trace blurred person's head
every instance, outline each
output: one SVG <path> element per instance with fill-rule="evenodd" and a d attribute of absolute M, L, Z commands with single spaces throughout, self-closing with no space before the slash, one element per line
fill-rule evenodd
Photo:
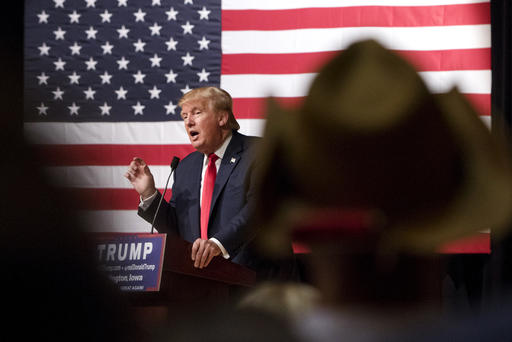
<path fill-rule="evenodd" d="M 397 299 L 428 294 L 429 289 L 420 289 L 430 275 L 421 265 L 431 259 L 443 244 L 490 227 L 497 235 L 506 229 L 512 218 L 512 165 L 503 147 L 484 125 L 473 108 L 456 89 L 443 94 L 432 94 L 414 68 L 402 58 L 372 40 L 353 44 L 323 67 L 313 82 L 304 103 L 297 109 L 283 109 L 273 101 L 269 101 L 266 129 L 259 156 L 259 188 L 254 223 L 261 232 L 262 244 L 268 254 L 275 254 L 292 239 L 311 245 L 313 257 L 320 259 L 315 269 L 322 289 L 336 295 L 357 300 L 357 293 L 379 297 L 379 289 L 387 290 L 382 295 L 395 295 Z M 345 276 L 342 284 L 335 280 L 341 274 Z M 388 291 L 400 281 L 404 282 L 393 291 Z M 403 291 L 409 284 L 412 292 L 408 294 Z"/>
<path fill-rule="evenodd" d="M 254 309 L 236 310 L 230 307 L 226 308 L 221 305 L 214 308 L 200 305 L 193 310 L 186 311 L 177 316 L 158 332 L 152 341 L 159 342 L 201 342 L 205 341 L 214 342 L 259 342 L 263 341 L 270 342 L 297 342 L 302 340 L 297 338 L 295 334 L 291 329 L 286 320 L 282 317 L 273 315 L 261 310 Z"/>
<path fill-rule="evenodd" d="M 140 331 L 134 327 L 129 305 L 125 298 L 108 278 L 98 270 L 92 242 L 84 232 L 84 223 L 77 219 L 76 203 L 81 199 L 64 189 L 52 186 L 46 177 L 34 148 L 11 134 L 0 136 L 1 145 L 10 147 L 0 163 L 4 172 L 3 190 L 6 196 L 2 196 L 0 208 L 0 247 L 3 263 L 4 290 L 7 295 L 3 303 L 7 318 L 4 322 L 7 330 L 6 336 L 15 336 L 20 340 L 29 340 L 33 338 L 56 341 L 127 341 L 138 340 Z M 25 328 L 19 330 L 20 324 Z"/>
<path fill-rule="evenodd" d="M 247 293 L 241 299 L 238 304 L 238 308 L 242 310 L 252 310 L 264 312 L 277 317 L 287 320 L 291 320 L 307 314 L 316 308 L 320 304 L 321 296 L 318 290 L 314 287 L 310 285 L 301 283 L 265 282 L 260 284 Z"/>
<path fill-rule="evenodd" d="M 212 153 L 221 146 L 226 137 L 233 130 L 238 130 L 240 127 L 234 116 L 232 108 L 232 98 L 227 92 L 219 88 L 213 87 L 203 87 L 194 89 L 188 92 L 179 100 L 178 104 L 181 109 L 181 116 L 184 121 L 185 127 L 191 143 L 194 148 L 199 151 L 206 154 Z"/>

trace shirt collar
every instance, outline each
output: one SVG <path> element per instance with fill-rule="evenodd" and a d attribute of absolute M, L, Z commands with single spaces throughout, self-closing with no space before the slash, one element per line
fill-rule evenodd
<path fill-rule="evenodd" d="M 232 138 L 232 134 L 229 134 L 220 147 L 214 152 L 219 158 L 219 160 L 223 160 L 222 159 L 230 142 Z M 208 157 L 205 153 L 205 163 L 208 163 Z"/>

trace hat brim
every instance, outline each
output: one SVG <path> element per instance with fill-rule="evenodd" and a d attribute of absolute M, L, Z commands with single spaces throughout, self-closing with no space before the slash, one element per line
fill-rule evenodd
<path fill-rule="evenodd" d="M 464 171 L 463 180 L 455 195 L 448 205 L 432 215 L 413 222 L 405 222 L 390 229 L 383 242 L 388 248 L 404 250 L 415 252 L 431 252 L 435 251 L 444 244 L 480 231 L 490 229 L 498 236 L 508 229 L 512 219 L 512 168 L 503 143 L 498 141 L 498 137 L 492 135 L 464 96 L 456 89 L 452 89 L 449 93 L 434 95 L 449 127 L 460 149 Z"/>
<path fill-rule="evenodd" d="M 498 142 L 497 137 L 492 135 L 464 96 L 455 89 L 447 93 L 432 96 L 440 109 L 460 149 L 464 172 L 463 179 L 455 194 L 448 204 L 428 214 L 387 226 L 380 219 L 380 249 L 389 251 L 414 253 L 418 254 L 435 252 L 445 243 L 488 229 L 498 236 L 507 230 L 512 218 L 512 167 L 502 142 Z M 273 101 L 269 101 L 266 140 L 261 146 L 266 156 L 262 166 L 262 184 L 268 185 L 269 180 L 276 177 L 276 169 L 283 173 L 281 179 L 285 178 L 289 161 L 285 152 L 294 146 L 286 146 L 301 132 L 295 120 L 288 120 L 297 114 L 292 110 L 282 108 Z M 274 214 L 267 218 L 264 225 L 259 227 L 261 245 L 267 254 L 278 255 L 283 251 L 282 247 L 287 246 L 291 239 L 294 226 L 323 207 L 303 198 L 294 198 L 292 194 L 286 195 L 273 201 L 279 205 L 272 210 Z M 324 235 L 326 240 L 349 238 L 346 232 L 333 230 L 329 235 Z M 368 208 L 377 212 L 380 208 Z M 311 234 L 315 233 L 313 224 Z M 278 182 L 273 186 L 281 186 Z M 339 208 L 343 210 L 352 208 Z"/>

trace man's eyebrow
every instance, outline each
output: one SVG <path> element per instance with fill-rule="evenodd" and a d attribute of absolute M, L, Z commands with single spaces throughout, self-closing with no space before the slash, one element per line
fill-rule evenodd
<path fill-rule="evenodd" d="M 195 106 L 193 107 L 188 111 L 191 112 L 198 110 L 202 110 L 202 108 L 198 106 Z"/>

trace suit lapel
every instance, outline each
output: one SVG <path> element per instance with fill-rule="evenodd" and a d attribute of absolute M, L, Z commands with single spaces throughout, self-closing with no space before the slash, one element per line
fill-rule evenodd
<path fill-rule="evenodd" d="M 243 149 L 243 142 L 238 132 L 234 131 L 233 134 L 232 139 L 229 144 L 222 160 L 221 165 L 216 178 L 210 211 L 210 217 L 212 211 L 219 196 L 227 182 L 231 174 L 240 160 Z"/>

